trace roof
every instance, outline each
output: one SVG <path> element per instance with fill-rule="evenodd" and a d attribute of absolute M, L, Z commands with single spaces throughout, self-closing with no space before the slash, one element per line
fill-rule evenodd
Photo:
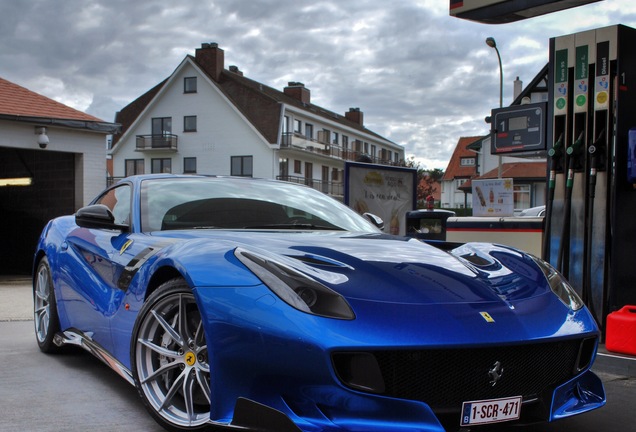
<path fill-rule="evenodd" d="M 187 54 L 186 59 L 190 61 L 209 77 L 211 82 L 217 86 L 220 90 L 251 123 L 269 143 L 278 143 L 281 112 L 281 104 L 292 106 L 309 113 L 323 117 L 331 122 L 335 122 L 393 144 L 393 142 L 368 129 L 361 125 L 348 119 L 344 116 L 310 103 L 305 103 L 278 90 L 243 76 L 242 72 L 223 69 L 216 81 L 214 77 L 214 71 L 209 70 L 193 56 Z M 169 77 L 116 113 L 115 121 L 122 124 L 121 134 L 113 138 L 113 144 L 116 144 L 126 131 L 149 104 L 155 96 L 169 80 Z"/>
<path fill-rule="evenodd" d="M 98 118 L 75 109 L 1 78 L 0 79 L 0 119 L 36 123 L 43 125 L 53 125 L 92 130 L 109 133 L 113 133 L 118 129 L 118 125 L 105 122 Z"/>
<path fill-rule="evenodd" d="M 502 177 L 510 178 L 531 179 L 546 179 L 547 175 L 547 164 L 544 160 L 540 162 L 522 162 L 506 163 L 502 164 Z M 496 168 L 476 178 L 477 179 L 489 179 L 498 177 L 498 168 Z"/>
<path fill-rule="evenodd" d="M 547 177 L 547 164 L 544 160 L 540 162 L 522 162 L 506 163 L 502 164 L 502 178 L 512 178 L 516 180 L 535 181 L 545 181 Z M 458 189 L 471 191 L 472 186 L 472 181 L 477 180 L 494 179 L 498 178 L 498 167 L 481 176 L 475 177 L 461 185 Z"/>
<path fill-rule="evenodd" d="M 468 166 L 461 166 L 461 159 L 467 157 L 476 157 L 475 152 L 469 149 L 468 146 L 476 141 L 482 140 L 483 136 L 477 136 L 475 137 L 460 137 L 442 178 L 442 181 L 450 181 L 457 178 L 471 178 L 477 175 L 476 165 Z"/>
<path fill-rule="evenodd" d="M 53 100 L 13 83 L 0 77 L 0 114 L 18 116 L 80 120 L 101 122 L 102 120 Z"/>

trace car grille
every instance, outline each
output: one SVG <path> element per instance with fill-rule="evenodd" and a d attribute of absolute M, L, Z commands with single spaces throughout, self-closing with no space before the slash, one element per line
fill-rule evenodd
<path fill-rule="evenodd" d="M 573 377 L 582 369 L 588 366 L 594 350 L 595 339 L 573 340 L 545 343 L 477 348 L 375 351 L 362 353 L 374 357 L 378 366 L 366 367 L 363 374 L 380 374 L 381 379 L 364 379 L 365 382 L 383 382 L 383 385 L 368 386 L 368 391 L 391 397 L 422 401 L 438 412 L 450 412 L 459 410 L 463 401 L 480 400 L 521 395 L 524 401 L 539 398 L 542 392 L 549 390 Z M 338 375 L 345 385 L 364 391 L 364 387 L 347 382 L 347 377 L 352 376 L 351 367 L 356 364 L 353 360 L 361 353 L 334 353 L 334 364 Z M 493 386 L 489 372 L 497 363 L 501 364 L 501 378 Z M 356 379 L 360 381 L 360 371 Z"/>

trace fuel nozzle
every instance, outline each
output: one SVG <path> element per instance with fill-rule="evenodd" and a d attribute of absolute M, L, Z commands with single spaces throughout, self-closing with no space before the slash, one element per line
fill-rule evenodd
<path fill-rule="evenodd" d="M 581 155 L 583 145 L 584 131 L 582 131 L 579 135 L 575 142 L 571 143 L 573 144 L 567 148 L 566 153 L 570 156 L 577 156 Z"/>
<path fill-rule="evenodd" d="M 561 133 L 559 137 L 555 143 L 554 143 L 553 147 L 549 149 L 548 154 L 553 159 L 557 158 L 561 156 L 563 152 L 563 133 Z"/>

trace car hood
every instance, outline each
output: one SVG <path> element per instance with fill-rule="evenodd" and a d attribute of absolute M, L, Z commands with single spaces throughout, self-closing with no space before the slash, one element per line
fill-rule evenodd
<path fill-rule="evenodd" d="M 205 244 L 225 244 L 227 248 L 234 246 L 259 254 L 293 268 L 322 283 L 347 298 L 367 301 L 410 304 L 429 304 L 499 302 L 510 303 L 549 292 L 550 288 L 542 271 L 531 256 L 511 248 L 485 243 L 469 243 L 447 251 L 434 247 L 415 239 L 378 234 L 366 234 L 360 235 L 325 232 L 242 232 L 197 231 L 196 233 L 182 231 L 177 235 L 188 242 L 193 252 L 205 250 Z M 209 285 L 209 281 L 192 281 L 197 285 Z M 154 235 L 167 236 L 171 234 L 163 232 Z"/>

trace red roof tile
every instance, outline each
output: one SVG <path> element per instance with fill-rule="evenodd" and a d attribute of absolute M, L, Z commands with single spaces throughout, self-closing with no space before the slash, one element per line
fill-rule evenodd
<path fill-rule="evenodd" d="M 72 108 L 15 84 L 0 77 L 0 115 L 31 117 L 37 117 L 51 119 L 76 120 L 102 122 L 102 120 L 93 116 Z"/>
<path fill-rule="evenodd" d="M 484 137 L 482 135 L 477 137 L 460 137 L 460 138 L 443 176 L 442 181 L 452 180 L 458 178 L 470 178 L 476 176 L 476 165 L 468 166 L 461 166 L 461 158 L 470 157 L 476 158 L 477 154 L 473 151 L 467 149 L 467 146 Z"/>

